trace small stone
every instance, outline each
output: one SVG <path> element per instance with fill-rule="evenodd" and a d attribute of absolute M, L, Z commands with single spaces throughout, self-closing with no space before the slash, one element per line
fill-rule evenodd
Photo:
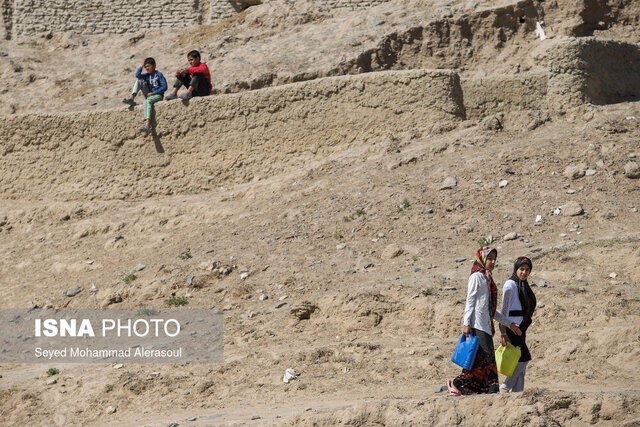
<path fill-rule="evenodd" d="M 576 192 L 577 191 L 573 189 L 569 189 L 568 191 L 567 189 L 567 194 L 575 194 Z"/>
<path fill-rule="evenodd" d="M 245 272 L 246 273 L 242 273 L 240 277 L 242 279 L 240 280 L 244 280 L 248 278 L 249 274 Z"/>
<path fill-rule="evenodd" d="M 146 268 L 146 265 L 142 264 L 139 264 L 135 267 L 134 267 L 133 271 L 136 272 L 142 271 L 142 270 Z"/>
<path fill-rule="evenodd" d="M 99 289 L 95 286 L 96 285 L 92 283 L 90 290 L 92 292 L 97 292 L 98 290 Z"/>
<path fill-rule="evenodd" d="M 537 304 L 537 308 L 544 308 L 545 306 L 545 304 L 541 302 L 540 302 Z"/>
<path fill-rule="evenodd" d="M 193 275 L 195 274 L 189 274 L 186 280 L 186 283 L 189 285 L 191 285 L 195 276 Z"/>
<path fill-rule="evenodd" d="M 275 309 L 278 309 L 288 304 L 286 303 L 288 302 L 280 302 L 282 303 L 278 303 L 275 307 Z"/>
<path fill-rule="evenodd" d="M 584 292 L 587 290 L 583 287 L 579 287 L 578 290 L 580 292 Z"/>
<path fill-rule="evenodd" d="M 631 179 L 636 179 L 640 178 L 640 165 L 636 162 L 630 162 L 625 165 L 624 170 L 625 176 Z"/>
<path fill-rule="evenodd" d="M 288 296 L 289 295 L 285 295 L 281 296 L 278 300 L 278 301 L 282 301 L 286 299 Z"/>
<path fill-rule="evenodd" d="M 567 178 L 573 179 L 577 179 L 581 178 L 585 175 L 587 167 L 584 163 L 569 166 L 565 169 L 564 174 Z"/>
<path fill-rule="evenodd" d="M 515 232 L 511 232 L 509 233 L 503 237 L 503 240 L 506 241 L 514 240 L 518 238 L 520 236 Z"/>
<path fill-rule="evenodd" d="M 450 177 L 446 177 L 444 181 L 442 187 L 441 185 L 440 190 L 444 190 L 451 189 L 455 188 L 457 185 L 457 181 L 455 177 L 448 176 Z"/>
<path fill-rule="evenodd" d="M 347 246 L 347 244 L 345 243 L 341 243 L 337 245 L 336 244 L 336 249 L 338 250 L 342 250 L 346 248 Z"/>
<path fill-rule="evenodd" d="M 456 289 L 456 287 L 448 286 L 450 287 L 444 287 L 443 290 L 446 291 L 455 291 Z"/>
<path fill-rule="evenodd" d="M 613 279 L 615 279 L 617 277 L 617 273 L 613 272 L 609 274 L 609 277 Z"/>
<path fill-rule="evenodd" d="M 349 256 L 354 257 L 358 254 L 357 253 L 355 250 L 350 250 L 349 252 Z"/>
<path fill-rule="evenodd" d="M 506 180 L 501 180 L 499 183 L 499 187 L 501 188 L 505 188 L 508 184 L 508 181 Z"/>
<path fill-rule="evenodd" d="M 187 421 L 196 421 L 198 417 L 196 416 L 191 417 L 187 418 Z"/>
<path fill-rule="evenodd" d="M 262 418 L 258 415 L 252 415 L 251 420 L 258 420 Z"/>
<path fill-rule="evenodd" d="M 259 300 L 262 301 L 269 299 L 267 298 L 269 297 L 265 294 L 261 294 L 259 297 Z"/>
<path fill-rule="evenodd" d="M 510 167 L 506 169 L 505 168 L 504 172 L 511 175 L 514 175 L 515 173 L 511 167 Z"/>
<path fill-rule="evenodd" d="M 55 378 L 51 378 L 46 381 L 46 385 L 53 385 L 57 383 L 57 379 Z"/>
<path fill-rule="evenodd" d="M 119 369 L 123 368 L 124 365 L 121 363 L 117 364 L 112 367 L 115 369 Z"/>
<path fill-rule="evenodd" d="M 440 393 L 446 391 L 448 389 L 446 385 L 442 385 L 434 390 L 434 393 Z"/>
<path fill-rule="evenodd" d="M 563 215 L 566 216 L 575 216 L 582 215 L 584 212 L 583 208 L 581 204 L 575 201 L 570 201 L 563 205 L 562 210 Z"/>
<path fill-rule="evenodd" d="M 53 419 L 53 421 L 56 425 L 61 426 L 65 424 L 66 422 L 66 418 L 64 415 L 60 414 L 56 414 Z"/>
<path fill-rule="evenodd" d="M 585 172 L 585 176 L 592 176 L 596 174 L 598 172 L 594 169 L 587 169 Z"/>
<path fill-rule="evenodd" d="M 77 289 L 67 291 L 65 296 L 72 297 L 76 295 L 81 292 L 82 289 L 81 288 L 77 288 Z"/>
<path fill-rule="evenodd" d="M 112 414 L 116 412 L 116 408 L 113 406 L 108 406 L 106 409 L 106 413 L 108 414 Z"/>
<path fill-rule="evenodd" d="M 539 280 L 539 281 L 535 283 L 537 287 L 541 287 L 543 288 L 547 286 L 546 283 L 547 282 L 543 280 Z"/>
<path fill-rule="evenodd" d="M 398 256 L 404 252 L 401 248 L 394 244 L 389 244 L 384 250 L 381 255 L 383 259 L 392 259 Z"/>
<path fill-rule="evenodd" d="M 456 257 L 454 261 L 458 263 L 466 261 L 466 258 L 464 257 Z"/>

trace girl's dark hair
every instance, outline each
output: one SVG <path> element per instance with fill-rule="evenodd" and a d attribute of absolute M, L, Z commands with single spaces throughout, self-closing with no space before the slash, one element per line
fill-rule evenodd
<path fill-rule="evenodd" d="M 151 57 L 149 57 L 144 60 L 144 65 L 148 65 L 147 64 L 155 66 L 156 64 L 155 59 Z"/>
<path fill-rule="evenodd" d="M 186 55 L 189 57 L 191 57 L 199 59 L 201 58 L 200 53 L 200 52 L 196 50 L 192 50 Z"/>

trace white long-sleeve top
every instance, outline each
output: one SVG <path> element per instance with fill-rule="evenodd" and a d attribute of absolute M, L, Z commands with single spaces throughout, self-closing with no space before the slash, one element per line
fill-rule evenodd
<path fill-rule="evenodd" d="M 517 283 L 509 278 L 503 287 L 503 297 L 502 308 L 501 312 L 509 319 L 510 323 L 515 323 L 519 326 L 523 320 L 523 316 L 510 316 L 509 313 L 511 311 L 522 310 L 522 306 L 520 301 L 518 292 Z"/>
<path fill-rule="evenodd" d="M 469 326 L 473 328 L 481 330 L 491 335 L 492 333 L 490 311 L 489 313 L 490 303 L 490 294 L 486 276 L 480 272 L 475 272 L 469 277 L 466 303 L 463 321 L 463 326 Z M 494 317 L 500 323 L 506 326 L 510 325 L 509 319 L 496 310 Z"/>

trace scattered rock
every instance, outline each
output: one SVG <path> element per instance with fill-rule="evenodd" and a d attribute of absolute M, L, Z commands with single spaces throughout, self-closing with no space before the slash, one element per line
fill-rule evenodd
<path fill-rule="evenodd" d="M 354 269 L 348 269 L 350 270 L 345 270 L 344 273 L 348 275 L 351 274 L 356 274 L 356 270 Z"/>
<path fill-rule="evenodd" d="M 241 280 L 244 280 L 248 278 L 249 274 L 245 272 L 246 273 L 242 273 L 240 276 Z"/>
<path fill-rule="evenodd" d="M 587 167 L 585 163 L 580 163 L 578 164 L 569 166 L 565 169 L 564 174 L 567 178 L 573 179 L 577 179 L 581 178 L 585 175 Z"/>
<path fill-rule="evenodd" d="M 569 189 L 568 191 L 567 189 L 567 194 L 575 194 L 576 192 L 577 191 L 573 189 Z"/>
<path fill-rule="evenodd" d="M 540 280 L 534 284 L 538 287 L 542 287 L 543 288 L 547 286 L 546 283 L 547 282 L 543 280 Z"/>
<path fill-rule="evenodd" d="M 259 300 L 262 301 L 269 299 L 267 298 L 269 297 L 265 294 L 261 294 L 259 297 Z"/>
<path fill-rule="evenodd" d="M 566 203 L 565 203 L 562 208 L 562 212 L 564 216 L 575 216 L 582 215 L 584 212 L 583 208 L 581 204 L 575 201 L 571 201 Z"/>
<path fill-rule="evenodd" d="M 114 369 L 119 369 L 123 368 L 123 365 L 124 364 L 120 363 L 113 366 Z"/>
<path fill-rule="evenodd" d="M 503 237 L 503 240 L 506 241 L 514 240 L 520 237 L 516 232 L 511 232 L 509 233 Z"/>
<path fill-rule="evenodd" d="M 537 308 L 544 308 L 545 306 L 545 304 L 541 302 L 540 302 L 537 304 Z"/>
<path fill-rule="evenodd" d="M 446 391 L 448 389 L 446 385 L 442 385 L 434 390 L 434 393 L 440 393 Z"/>
<path fill-rule="evenodd" d="M 66 422 L 66 418 L 64 415 L 60 414 L 56 414 L 53 419 L 53 421 L 56 425 L 61 426 L 65 424 Z"/>
<path fill-rule="evenodd" d="M 456 289 L 456 287 L 448 286 L 450 287 L 444 287 L 443 290 L 446 291 L 455 291 Z"/>
<path fill-rule="evenodd" d="M 278 301 L 282 301 L 286 299 L 288 296 L 289 295 L 285 295 L 281 296 L 278 300 Z"/>
<path fill-rule="evenodd" d="M 457 181 L 455 177 L 448 176 L 450 177 L 446 177 L 444 181 L 442 187 L 441 185 L 440 190 L 444 190 L 451 189 L 455 188 L 457 185 Z"/>
<path fill-rule="evenodd" d="M 510 167 L 506 169 L 505 168 L 504 172 L 511 175 L 514 175 L 515 173 L 511 167 Z"/>
<path fill-rule="evenodd" d="M 96 285 L 92 283 L 90 290 L 92 292 L 97 292 L 98 290 L 99 289 L 95 286 Z"/>
<path fill-rule="evenodd" d="M 262 418 L 258 415 L 252 415 L 251 420 L 258 420 Z"/>
<path fill-rule="evenodd" d="M 193 275 L 195 274 L 189 274 L 186 280 L 186 283 L 189 285 L 191 285 L 195 276 Z"/>
<path fill-rule="evenodd" d="M 337 245 L 336 244 L 336 249 L 338 250 L 342 250 L 346 248 L 347 246 L 347 244 L 345 243 L 341 243 Z"/>
<path fill-rule="evenodd" d="M 426 211 L 427 214 L 433 214 L 434 212 L 435 211 L 431 208 L 428 208 Z"/>
<path fill-rule="evenodd" d="M 288 302 L 282 302 L 278 303 L 275 307 L 275 309 L 278 309 L 288 304 L 286 303 Z"/>
<path fill-rule="evenodd" d="M 196 421 L 198 417 L 196 416 L 191 417 L 187 418 L 187 421 Z"/>
<path fill-rule="evenodd" d="M 138 264 L 133 270 L 134 272 L 138 272 L 141 271 L 146 268 L 146 265 L 142 264 Z"/>
<path fill-rule="evenodd" d="M 82 289 L 81 288 L 77 288 L 77 289 L 67 291 L 65 296 L 72 297 L 76 295 L 81 292 Z"/>
<path fill-rule="evenodd" d="M 398 256 L 403 253 L 403 251 L 400 247 L 395 244 L 389 244 L 384 250 L 381 255 L 383 259 L 392 259 Z"/>
<path fill-rule="evenodd" d="M 636 179 L 640 178 L 640 165 L 636 162 L 630 162 L 626 164 L 624 168 L 624 172 L 625 176 L 631 179 Z"/>
<path fill-rule="evenodd" d="M 283 382 L 285 383 L 289 383 L 290 381 L 291 380 L 296 378 L 300 375 L 292 368 L 288 368 L 285 372 L 283 378 Z"/>
<path fill-rule="evenodd" d="M 57 379 L 55 378 L 51 378 L 46 381 L 46 385 L 53 385 L 57 383 Z"/>
<path fill-rule="evenodd" d="M 113 406 L 108 406 L 106 409 L 106 413 L 108 414 L 112 414 L 116 412 L 116 408 Z"/>
<path fill-rule="evenodd" d="M 617 277 L 617 273 L 613 272 L 609 274 L 609 277 L 613 279 L 615 279 Z"/>
<path fill-rule="evenodd" d="M 464 257 L 456 257 L 454 261 L 458 263 L 466 261 L 466 258 Z"/>
<path fill-rule="evenodd" d="M 317 308 L 317 306 L 308 301 L 304 301 L 297 304 L 291 308 L 290 313 L 299 320 L 303 320 L 310 319 L 311 315 Z"/>
<path fill-rule="evenodd" d="M 587 169 L 585 172 L 585 176 L 592 176 L 596 174 L 598 172 L 594 169 Z"/>
<path fill-rule="evenodd" d="M 580 292 L 584 292 L 587 290 L 583 287 L 579 287 L 578 290 Z"/>
<path fill-rule="evenodd" d="M 508 185 L 508 181 L 506 180 L 501 180 L 499 183 L 499 188 L 504 188 Z"/>

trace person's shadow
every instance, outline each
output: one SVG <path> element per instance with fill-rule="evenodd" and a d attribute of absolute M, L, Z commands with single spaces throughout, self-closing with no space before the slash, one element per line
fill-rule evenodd
<path fill-rule="evenodd" d="M 157 153 L 164 153 L 165 151 L 160 140 L 160 138 L 156 131 L 157 123 L 155 115 L 155 109 L 152 114 L 151 121 L 151 135 L 153 139 Z"/>

